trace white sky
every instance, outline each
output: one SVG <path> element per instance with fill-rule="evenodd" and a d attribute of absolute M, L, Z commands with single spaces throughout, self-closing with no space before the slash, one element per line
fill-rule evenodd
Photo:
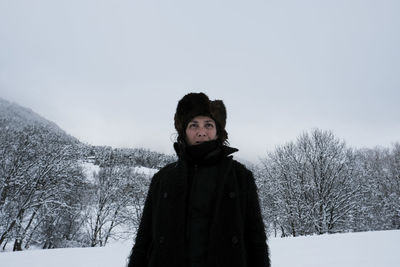
<path fill-rule="evenodd" d="M 240 149 L 239 157 L 255 161 L 276 146 L 296 139 L 302 132 L 317 128 L 334 131 L 335 135 L 355 147 L 387 146 L 400 139 L 400 41 L 400 0 L 352 0 L 312 1 L 278 0 L 274 1 L 248 0 L 244 1 L 226 0 L 179 1 L 147 0 L 132 1 L 71 0 L 65 1 L 43 0 L 0 0 L 0 97 L 30 108 L 59 126 L 82 141 L 97 145 L 109 145 L 117 147 L 143 147 L 172 154 L 173 117 L 178 100 L 189 91 L 203 91 L 212 99 L 223 99 L 228 111 L 227 128 L 231 145 Z"/>

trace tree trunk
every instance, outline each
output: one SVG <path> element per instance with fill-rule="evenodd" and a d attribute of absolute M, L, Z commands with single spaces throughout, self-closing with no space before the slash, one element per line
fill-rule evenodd
<path fill-rule="evenodd" d="M 16 223 L 16 220 L 13 220 L 9 227 L 6 231 L 4 231 L 0 238 L 0 246 L 7 237 L 7 234 L 11 231 Z"/>
<path fill-rule="evenodd" d="M 17 240 L 16 238 L 14 244 L 13 248 L 13 251 L 22 251 L 22 240 L 17 238 Z"/>
<path fill-rule="evenodd" d="M 7 239 L 3 246 L 2 250 L 3 248 L 3 252 L 4 251 L 8 242 L 8 239 Z"/>

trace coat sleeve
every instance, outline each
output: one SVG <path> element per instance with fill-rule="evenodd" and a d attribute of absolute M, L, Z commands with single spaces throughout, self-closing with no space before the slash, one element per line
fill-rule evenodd
<path fill-rule="evenodd" d="M 265 230 L 260 208 L 259 199 L 255 182 L 252 172 L 247 169 L 247 188 L 248 188 L 245 224 L 245 240 L 247 255 L 247 266 L 258 267 L 270 267 L 269 249 L 266 241 L 266 237 Z"/>
<path fill-rule="evenodd" d="M 148 193 L 146 198 L 140 223 L 133 248 L 132 248 L 130 257 L 129 258 L 129 262 L 127 267 L 148 267 L 148 259 L 147 255 L 149 250 L 152 239 L 152 212 L 154 203 L 153 202 L 153 198 L 155 187 L 155 181 L 156 176 L 154 176 L 149 187 Z"/>

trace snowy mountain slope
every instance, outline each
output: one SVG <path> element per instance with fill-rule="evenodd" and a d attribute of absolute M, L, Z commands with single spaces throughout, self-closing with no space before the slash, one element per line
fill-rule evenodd
<path fill-rule="evenodd" d="M 272 267 L 376 267 L 395 267 L 399 266 L 400 260 L 400 255 L 398 245 L 400 242 L 400 230 L 394 230 L 392 231 L 384 231 L 328 235 L 307 237 L 285 238 L 274 238 L 269 241 L 272 259 Z M 0 253 L 0 263 L 2 267 L 22 267 L 26 266 L 35 267 L 68 267 L 72 266 L 77 267 L 101 267 L 118 266 L 122 267 L 126 265 L 126 260 L 132 244 L 128 243 L 116 243 L 104 248 L 84 248 L 41 250 L 37 250 L 21 252 L 8 252 Z"/>
<path fill-rule="evenodd" d="M 2 123 L 2 127 L 4 126 L 19 131 L 23 130 L 27 126 L 39 125 L 49 129 L 63 136 L 68 141 L 75 143 L 79 141 L 75 138 L 68 134 L 57 125 L 55 123 L 44 118 L 30 109 L 8 101 L 4 99 L 0 98 L 0 122 Z"/>

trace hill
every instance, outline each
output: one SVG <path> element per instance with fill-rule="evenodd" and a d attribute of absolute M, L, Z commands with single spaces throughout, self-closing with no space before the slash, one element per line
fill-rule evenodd
<path fill-rule="evenodd" d="M 94 146 L 82 143 L 74 137 L 68 134 L 54 123 L 42 117 L 31 110 L 0 98 L 0 247 L 4 249 L 23 250 L 35 245 L 44 248 L 77 247 L 105 245 L 111 235 L 118 235 L 116 227 L 122 225 L 129 229 L 135 229 L 137 222 L 134 215 L 141 211 L 151 174 L 168 162 L 173 161 L 174 157 L 144 149 L 132 148 L 113 148 L 105 146 Z M 93 223 L 97 220 L 102 220 L 101 224 Z M 152 171 L 143 174 L 143 169 Z M 107 195 L 106 201 L 103 201 L 103 195 Z M 100 235 L 104 231 L 108 235 Z M 96 169 L 96 176 L 92 173 Z"/>
<path fill-rule="evenodd" d="M 82 143 L 76 138 L 68 134 L 55 123 L 41 116 L 30 109 L 8 101 L 4 99 L 0 98 L 0 137 L 5 135 L 4 131 L 9 131 L 12 137 L 15 132 L 27 131 L 28 128 L 35 128 L 34 133 L 46 135 L 42 132 L 51 133 L 57 136 L 57 140 L 61 143 L 78 145 L 80 152 L 85 158 L 89 158 L 97 165 L 108 165 L 113 164 L 117 165 L 140 166 L 151 168 L 159 168 L 175 160 L 174 156 L 161 153 L 142 148 L 113 148 L 106 146 L 94 146 Z M 108 159 L 106 155 L 112 154 L 112 159 Z"/>
<path fill-rule="evenodd" d="M 16 132 L 24 130 L 25 128 L 35 126 L 40 128 L 47 129 L 52 132 L 56 133 L 59 137 L 63 139 L 69 143 L 79 143 L 78 139 L 68 134 L 63 130 L 55 123 L 44 118 L 30 109 L 8 101 L 0 98 L 0 130 L 5 129 L 16 131 Z"/>

